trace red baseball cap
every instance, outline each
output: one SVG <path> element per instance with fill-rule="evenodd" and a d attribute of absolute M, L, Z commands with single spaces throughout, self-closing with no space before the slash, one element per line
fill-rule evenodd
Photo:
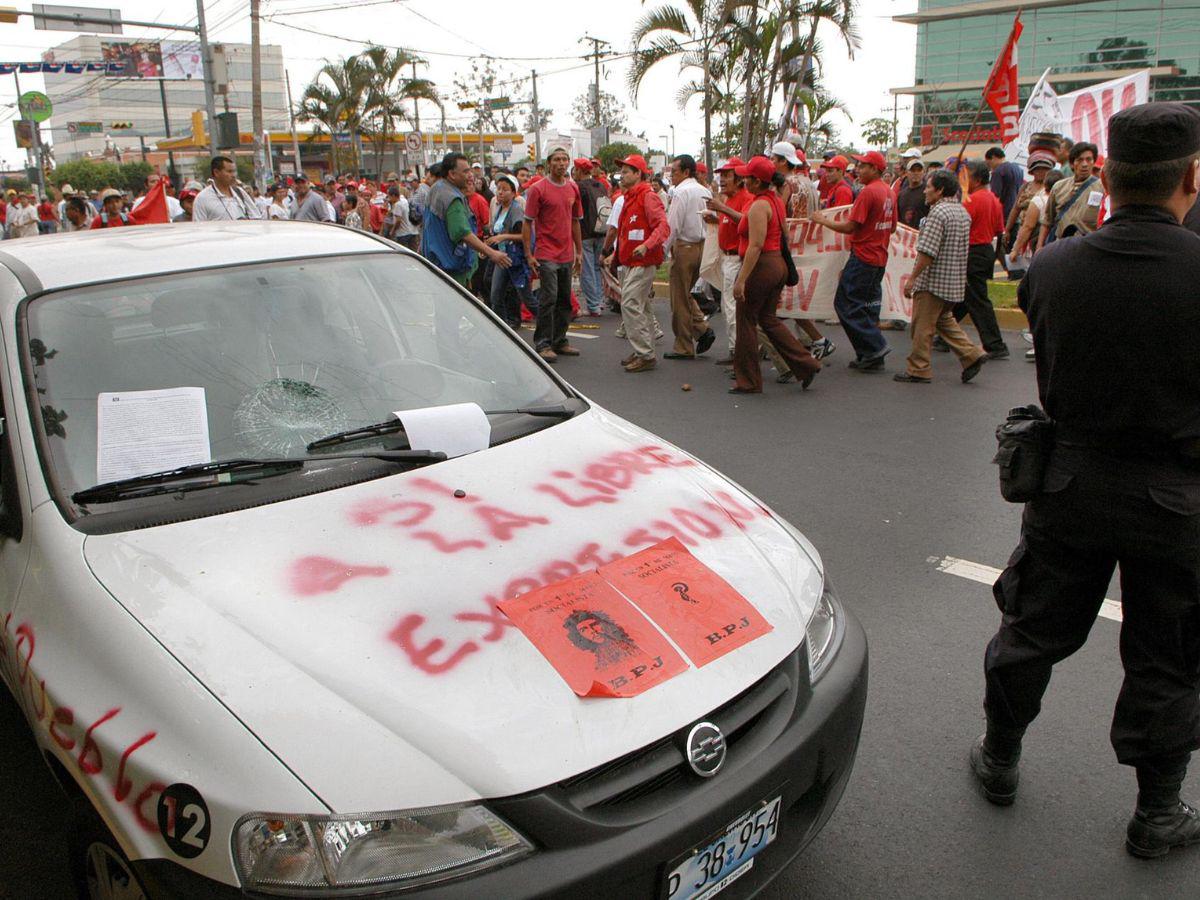
<path fill-rule="evenodd" d="M 357 182 L 352 181 L 345 183 L 345 189 L 350 190 L 357 190 L 359 186 Z"/>
<path fill-rule="evenodd" d="M 754 157 L 746 164 L 735 169 L 735 173 L 740 176 L 750 176 L 765 182 L 771 181 L 776 171 L 774 164 L 767 157 L 759 155 Z"/>
<path fill-rule="evenodd" d="M 697 172 L 701 174 L 708 174 L 708 168 L 705 163 L 699 162 L 701 163 L 697 163 Z"/>
<path fill-rule="evenodd" d="M 852 155 L 853 159 L 860 163 L 871 165 L 879 171 L 885 170 L 887 165 L 886 160 L 882 153 L 873 150 L 861 155 Z"/>
<path fill-rule="evenodd" d="M 848 167 L 848 161 L 845 156 L 840 155 L 836 155 L 824 162 L 824 167 L 828 168 L 844 170 Z"/>
<path fill-rule="evenodd" d="M 735 171 L 735 175 L 737 169 L 744 166 L 745 164 L 739 156 L 734 155 L 716 169 L 717 174 L 727 171 Z"/>
<path fill-rule="evenodd" d="M 577 158 L 573 160 L 573 167 L 580 170 L 589 171 L 594 167 L 590 159 L 584 158 Z"/>
<path fill-rule="evenodd" d="M 623 159 L 617 161 L 619 166 L 630 166 L 645 175 L 650 175 L 650 169 L 642 155 L 638 154 L 633 154 Z"/>

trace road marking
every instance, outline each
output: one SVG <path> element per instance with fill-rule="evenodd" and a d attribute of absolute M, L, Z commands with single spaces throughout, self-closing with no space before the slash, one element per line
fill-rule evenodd
<path fill-rule="evenodd" d="M 960 577 L 990 586 L 997 580 L 1003 570 L 955 557 L 947 556 L 942 558 L 932 557 L 928 561 L 937 563 L 938 571 Z M 1104 598 L 1098 615 L 1119 623 L 1123 620 L 1121 605 L 1116 601 Z"/>

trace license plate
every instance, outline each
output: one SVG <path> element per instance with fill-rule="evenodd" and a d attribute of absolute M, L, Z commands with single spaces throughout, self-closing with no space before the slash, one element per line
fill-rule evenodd
<path fill-rule="evenodd" d="M 778 832 L 781 797 L 778 796 L 737 818 L 707 844 L 696 848 L 680 861 L 667 876 L 664 896 L 669 900 L 706 900 L 724 889 L 750 870 L 755 856 L 776 838 Z"/>

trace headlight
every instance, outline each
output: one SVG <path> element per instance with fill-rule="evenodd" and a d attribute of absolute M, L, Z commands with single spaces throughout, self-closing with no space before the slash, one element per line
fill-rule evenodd
<path fill-rule="evenodd" d="M 822 675 L 835 654 L 837 647 L 841 642 L 844 625 L 840 606 L 833 592 L 827 574 L 824 579 L 821 597 L 807 626 L 807 641 L 810 665 L 810 682 L 815 683 Z"/>
<path fill-rule="evenodd" d="M 365 894 L 384 889 L 392 890 L 458 877 L 509 861 L 532 850 L 531 844 L 495 814 L 478 805 L 343 817 L 251 815 L 243 818 L 234 829 L 235 858 L 244 889 L 293 896 Z"/>

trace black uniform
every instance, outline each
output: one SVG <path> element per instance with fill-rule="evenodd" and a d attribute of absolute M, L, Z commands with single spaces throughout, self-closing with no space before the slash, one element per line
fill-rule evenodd
<path fill-rule="evenodd" d="M 1025 507 L 1020 541 L 993 591 L 1003 614 L 1001 628 L 987 648 L 985 663 L 988 730 L 1017 738 L 1036 716 L 1053 666 L 1084 644 L 1117 564 L 1120 568 L 1123 615 L 1119 648 L 1126 675 L 1112 722 L 1111 739 L 1119 761 L 1143 770 L 1170 769 L 1180 780 L 1190 751 L 1200 747 L 1200 299 L 1200 236 L 1181 226 L 1164 208 L 1125 206 L 1095 233 L 1053 243 L 1037 255 L 1019 289 L 1019 304 L 1029 317 L 1036 353 L 1039 393 L 1047 413 L 1058 422 L 1043 495 Z"/>

